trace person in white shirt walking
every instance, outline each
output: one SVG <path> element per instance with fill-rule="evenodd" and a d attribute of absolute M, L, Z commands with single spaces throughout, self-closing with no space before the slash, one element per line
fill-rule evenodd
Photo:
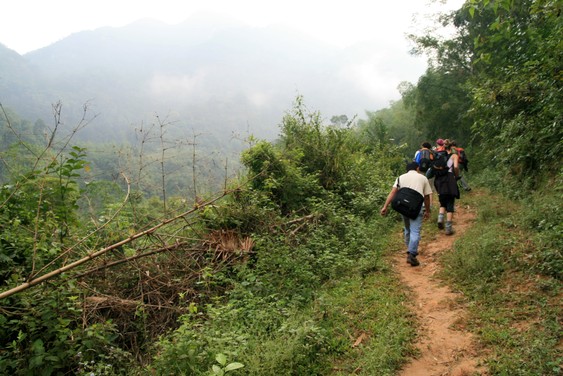
<path fill-rule="evenodd" d="M 407 163 L 407 172 L 399 176 L 396 180 L 380 212 L 384 216 L 386 215 L 390 204 L 398 190 L 402 188 L 410 188 L 421 194 L 424 198 L 424 204 L 420 211 L 419 215 L 414 220 L 402 214 L 404 224 L 404 238 L 407 249 L 407 262 L 412 266 L 418 266 L 419 262 L 417 258 L 422 224 L 423 219 L 429 218 L 431 209 L 431 198 L 432 190 L 427 177 L 419 172 L 419 166 L 416 162 Z"/>

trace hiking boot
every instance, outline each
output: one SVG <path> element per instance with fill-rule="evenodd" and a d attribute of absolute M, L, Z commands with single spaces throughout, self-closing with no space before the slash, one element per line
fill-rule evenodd
<path fill-rule="evenodd" d="M 417 260 L 416 256 L 413 255 L 409 253 L 407 257 L 407 263 L 408 263 L 413 267 L 420 265 L 419 261 Z"/>
<path fill-rule="evenodd" d="M 454 232 L 451 220 L 450 222 L 449 220 L 448 222 L 446 222 L 445 230 L 445 234 L 448 235 L 453 235 L 454 233 Z"/>
<path fill-rule="evenodd" d="M 437 225 L 439 229 L 444 229 L 444 214 L 440 214 L 442 213 L 438 214 Z"/>
<path fill-rule="evenodd" d="M 464 189 L 466 190 L 465 191 L 469 192 L 469 191 L 473 190 L 469 187 Z"/>

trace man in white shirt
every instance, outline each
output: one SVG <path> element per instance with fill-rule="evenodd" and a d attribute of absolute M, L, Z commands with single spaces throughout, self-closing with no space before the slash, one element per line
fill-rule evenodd
<path fill-rule="evenodd" d="M 403 215 L 404 227 L 404 239 L 407 246 L 407 262 L 412 266 L 418 266 L 419 262 L 416 257 L 418 254 L 418 247 L 420 239 L 420 235 L 423 219 L 430 218 L 431 203 L 431 199 L 432 190 L 428 180 L 425 175 L 419 173 L 419 167 L 416 162 L 412 162 L 407 165 L 407 172 L 399 176 L 396 180 L 387 198 L 385 203 L 380 212 L 384 216 L 386 215 L 390 204 L 398 190 L 402 188 L 410 188 L 421 194 L 424 198 L 424 205 L 416 219 L 412 219 Z"/>

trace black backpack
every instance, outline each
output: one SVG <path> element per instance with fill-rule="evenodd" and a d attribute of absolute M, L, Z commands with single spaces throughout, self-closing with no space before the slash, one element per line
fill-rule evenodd
<path fill-rule="evenodd" d="M 446 152 L 439 152 L 435 154 L 435 158 L 432 164 L 432 174 L 437 177 L 446 175 L 448 173 L 449 169 L 447 165 L 448 160 L 450 155 Z"/>
<path fill-rule="evenodd" d="M 401 188 L 399 178 L 398 179 L 398 188 L 399 188 L 391 202 L 391 207 L 396 211 L 406 216 L 411 219 L 416 219 L 421 211 L 422 205 L 424 201 L 424 196 L 417 191 L 413 189 L 406 187 Z"/>
<path fill-rule="evenodd" d="M 419 170 L 424 173 L 430 168 L 435 158 L 434 153 L 433 151 L 425 148 L 421 148 L 423 149 L 420 149 L 415 161 L 419 164 Z"/>
<path fill-rule="evenodd" d="M 456 146 L 457 153 L 458 151 L 459 160 L 459 164 L 467 164 L 468 162 L 467 154 L 463 148 L 457 148 Z"/>

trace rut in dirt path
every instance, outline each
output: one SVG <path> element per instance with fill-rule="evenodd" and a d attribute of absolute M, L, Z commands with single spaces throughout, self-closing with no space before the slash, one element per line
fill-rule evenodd
<path fill-rule="evenodd" d="M 452 236 L 446 236 L 442 230 L 434 239 L 432 235 L 425 235 L 423 228 L 422 240 L 419 246 L 419 256 L 420 266 L 412 267 L 406 263 L 406 253 L 402 253 L 393 258 L 394 265 L 404 284 L 412 294 L 412 308 L 417 317 L 419 323 L 417 348 L 419 352 L 419 356 L 407 363 L 400 373 L 401 376 L 465 376 L 477 374 L 486 375 L 486 371 L 479 367 L 479 362 L 478 352 L 471 333 L 464 329 L 466 312 L 463 306 L 458 302 L 459 294 L 454 292 L 437 277 L 437 272 L 439 268 L 438 260 L 441 253 L 451 248 L 454 242 L 475 220 L 475 213 L 467 206 L 459 205 L 454 216 L 454 229 L 456 233 Z"/>

